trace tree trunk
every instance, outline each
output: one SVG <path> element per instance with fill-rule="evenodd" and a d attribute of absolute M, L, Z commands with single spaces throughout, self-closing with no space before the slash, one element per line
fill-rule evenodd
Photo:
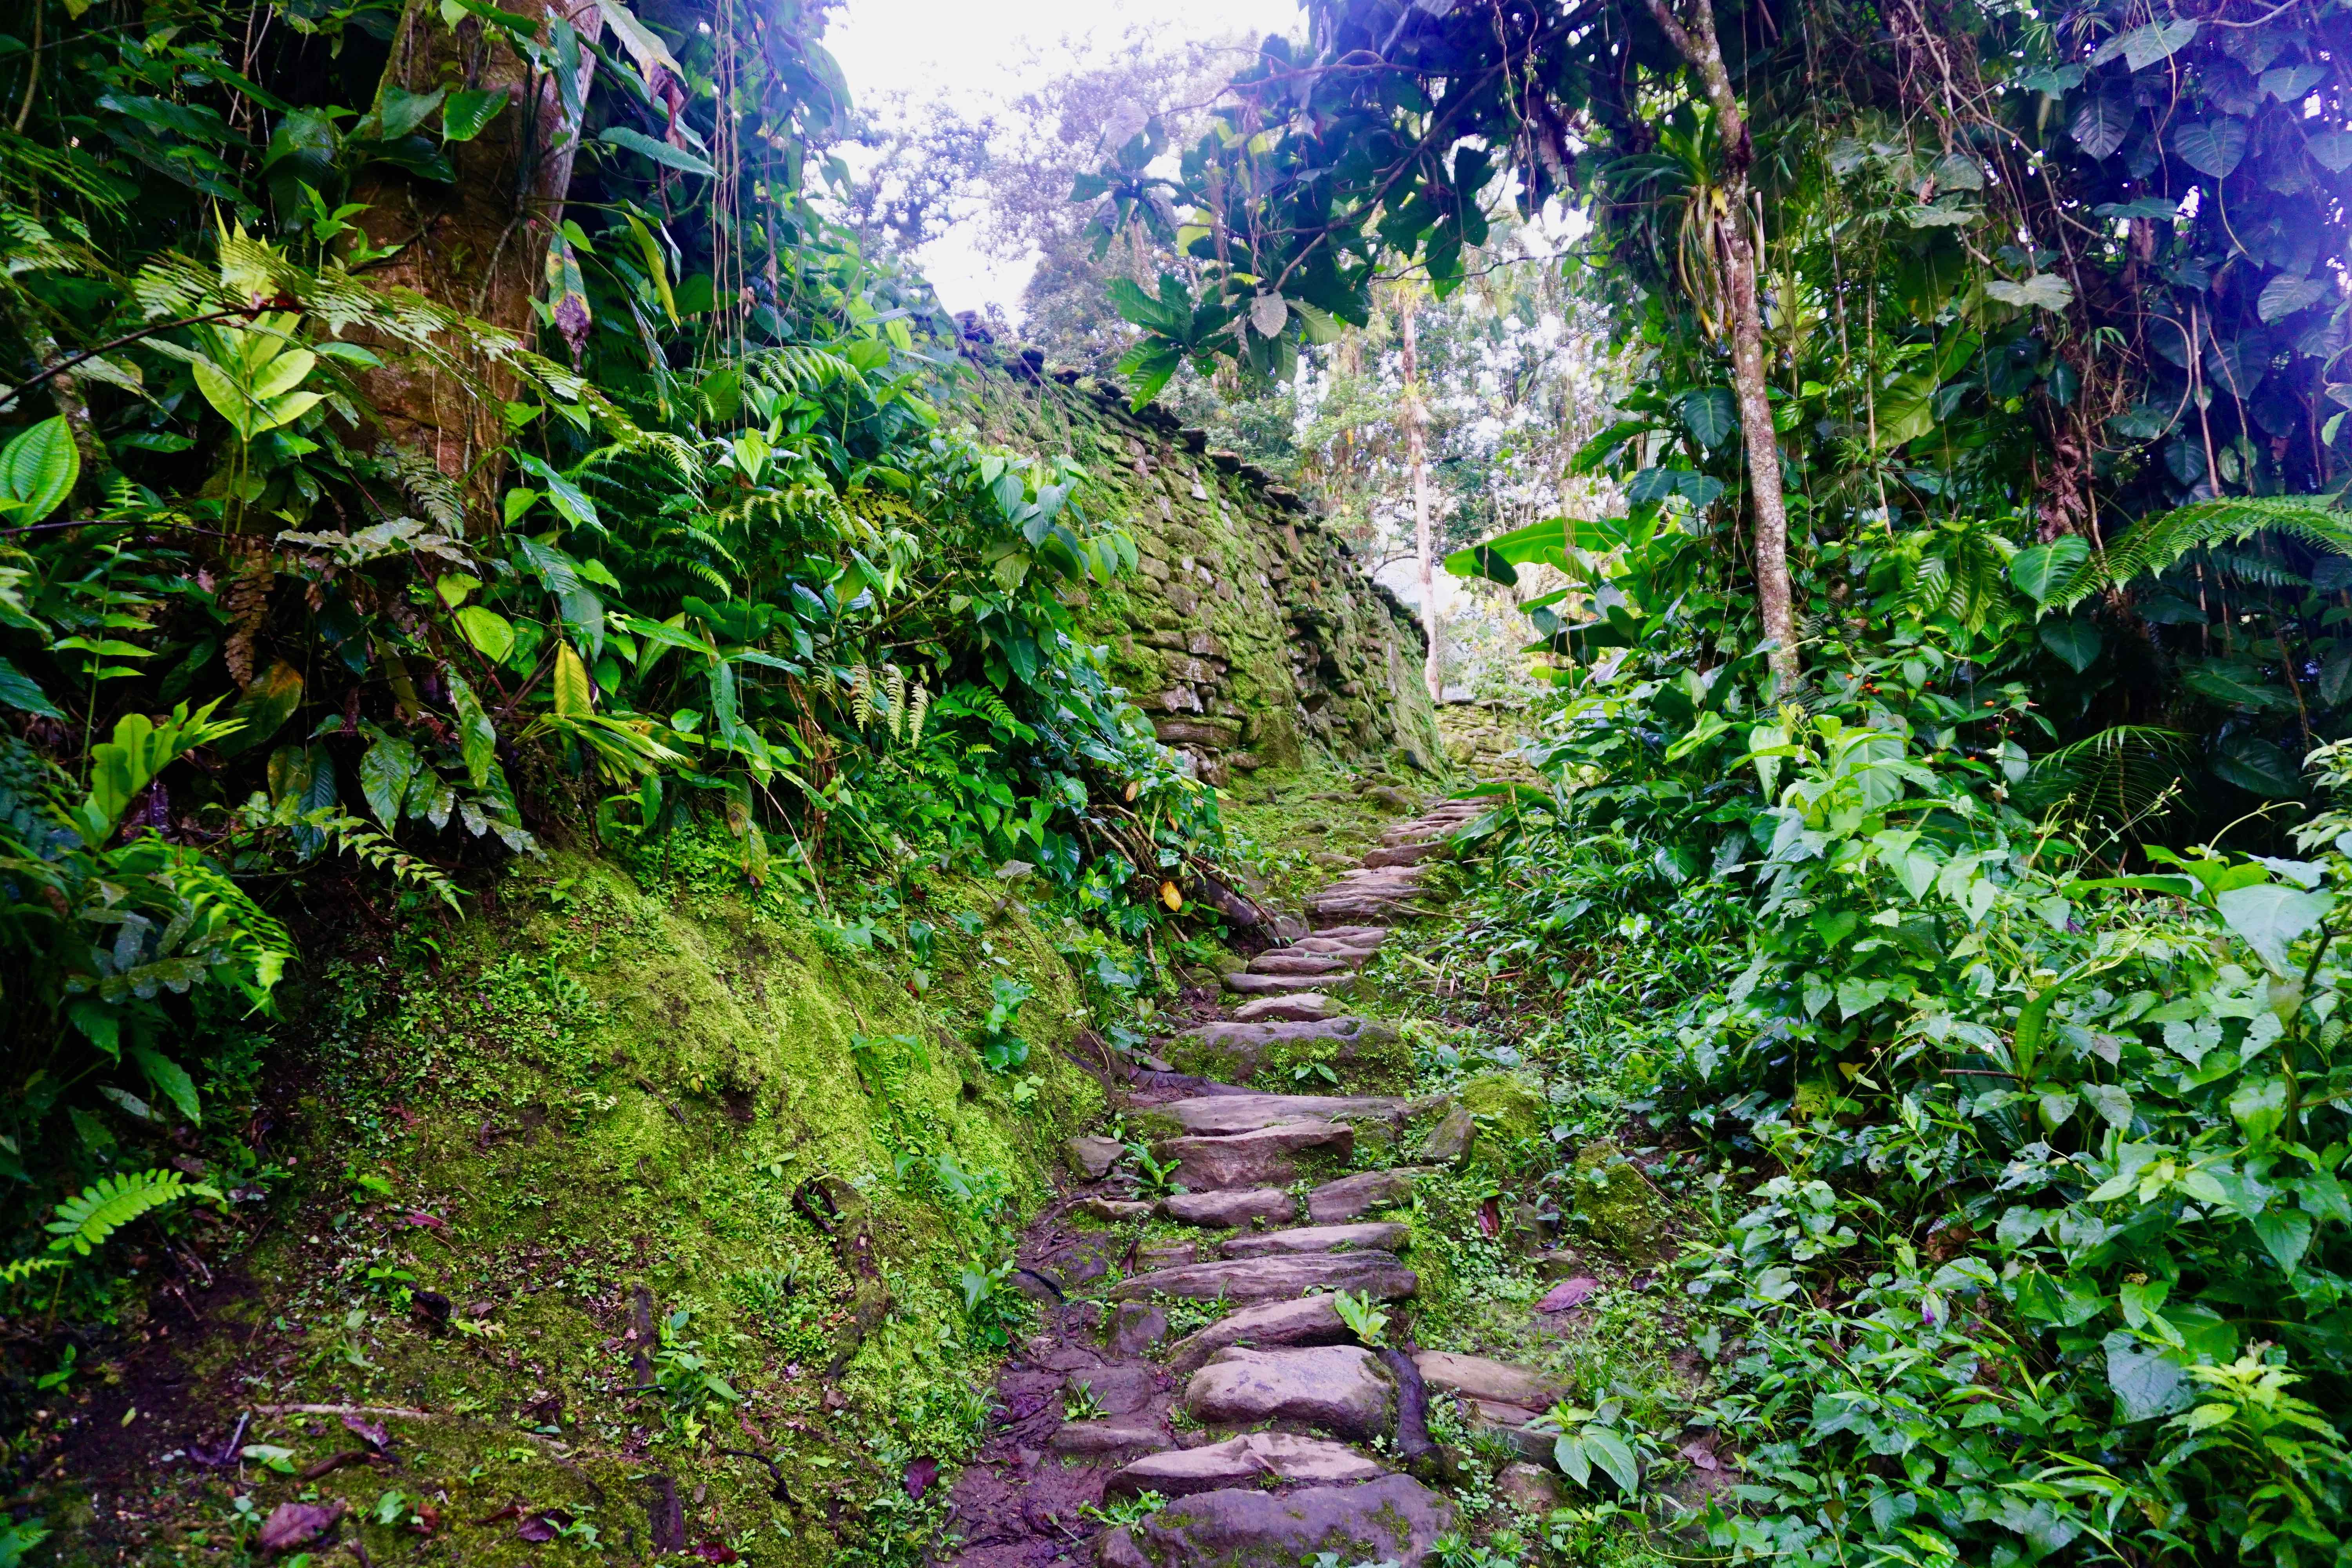
<path fill-rule="evenodd" d="M 1411 294 L 1404 296 L 1402 310 L 1402 345 L 1404 394 L 1403 411 L 1416 531 L 1416 548 L 1422 613 L 1427 645 L 1423 679 L 1433 701 L 1442 700 L 1442 648 L 1427 484 L 1425 441 L 1426 415 L 1418 372 L 1416 301 Z"/>
<path fill-rule="evenodd" d="M 409 289 L 530 342 L 549 248 L 569 186 L 581 129 L 553 73 L 538 76 L 499 32 L 469 16 L 453 29 L 443 23 L 437 0 L 408 0 L 379 89 L 379 109 L 390 89 L 425 93 L 439 88 L 499 90 L 509 101 L 471 142 L 444 143 L 457 179 L 446 185 L 378 164 L 357 183 L 351 199 L 369 205 L 360 222 L 370 245 L 403 247 L 369 274 L 373 280 Z M 442 473 L 463 480 L 469 510 L 487 506 L 499 485 L 499 460 L 507 433 L 502 406 L 517 391 L 512 375 L 451 344 L 466 373 L 457 375 L 420 362 L 394 359 L 362 376 L 362 389 L 374 410 L 376 436 L 429 458 Z M 600 36 L 604 20 L 594 0 L 505 0 L 509 9 L 572 25 L 582 41 L 573 102 L 584 102 L 596 63 L 587 46 Z"/>
<path fill-rule="evenodd" d="M 1769 658 L 1779 693 L 1790 693 L 1801 679 L 1798 633 L 1787 556 L 1787 525 L 1780 456 L 1768 393 L 1756 256 L 1747 225 L 1751 200 L 1748 174 L 1754 155 L 1751 139 L 1721 55 L 1711 0 L 1687 0 L 1693 23 L 1686 28 L 1675 14 L 1672 0 L 1646 0 L 1653 17 L 1696 74 L 1717 119 L 1724 153 L 1722 216 L 1717 220 L 1715 236 L 1722 263 L 1731 339 L 1733 384 L 1742 428 L 1755 521 L 1755 571 L 1764 630 L 1774 645 Z"/>

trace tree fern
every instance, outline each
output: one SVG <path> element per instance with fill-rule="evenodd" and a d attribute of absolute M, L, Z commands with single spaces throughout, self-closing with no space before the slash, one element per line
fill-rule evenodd
<path fill-rule="evenodd" d="M 52 1236 L 49 1250 L 86 1256 L 118 1230 L 150 1213 L 191 1196 L 218 1200 L 220 1194 L 208 1185 L 191 1182 L 179 1172 L 160 1168 L 104 1177 L 77 1196 L 57 1205 L 56 1218 L 45 1226 Z"/>
<path fill-rule="evenodd" d="M 2339 509 L 2337 496 L 2231 497 L 2193 504 L 2146 520 L 2108 546 L 2104 556 L 2092 558 L 2055 599 L 2068 608 L 2098 593 L 2163 570 L 2200 546 L 2239 542 L 2264 530 L 2276 530 L 2326 553 L 2352 556 L 2352 513 Z"/>

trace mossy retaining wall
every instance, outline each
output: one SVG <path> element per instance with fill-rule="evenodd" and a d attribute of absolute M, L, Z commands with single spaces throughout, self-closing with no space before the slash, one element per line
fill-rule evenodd
<path fill-rule="evenodd" d="M 1380 760 L 1434 773 L 1444 755 L 1422 671 L 1426 644 L 1413 616 L 1299 496 L 1154 406 L 1134 412 L 1123 389 L 1074 370 L 1047 368 L 1036 353 L 968 341 L 967 351 L 980 370 L 962 406 L 988 438 L 1044 456 L 1066 455 L 1082 463 L 1090 478 L 1080 497 L 1091 518 L 1122 526 L 1139 544 L 1140 571 L 1126 584 L 1094 595 L 1081 618 L 1112 649 L 1112 674 L 1151 717 L 1160 740 L 1193 756 L 1202 776 L 1221 784 L 1237 773 L 1299 767 L 1310 747 L 1345 762 Z"/>

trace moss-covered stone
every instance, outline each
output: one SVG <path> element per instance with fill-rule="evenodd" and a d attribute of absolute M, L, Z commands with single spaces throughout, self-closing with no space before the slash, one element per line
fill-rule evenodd
<path fill-rule="evenodd" d="M 991 437 L 1045 455 L 1072 455 L 1089 469 L 1081 501 L 1095 517 L 1118 524 L 1138 542 L 1140 569 L 1121 585 L 1091 595 L 1080 616 L 1108 644 L 1111 671 L 1151 717 L 1161 741 L 1194 755 L 1204 776 L 1222 784 L 1238 773 L 1299 769 L 1314 747 L 1346 759 L 1402 759 L 1423 774 L 1444 765 L 1434 714 L 1420 674 L 1425 645 L 1412 616 L 1296 497 L 1242 463 L 1222 463 L 1159 409 L 1132 413 L 1122 391 L 1084 376 L 1033 374 L 1016 357 L 981 348 L 982 368 L 964 405 Z"/>
<path fill-rule="evenodd" d="M 1538 1136 L 1543 1129 L 1546 1106 L 1542 1095 L 1521 1079 L 1505 1072 L 1476 1076 L 1460 1086 L 1455 1096 L 1471 1112 L 1479 1128 L 1471 1148 L 1472 1158 L 1500 1165 L 1511 1163 L 1519 1145 Z"/>
<path fill-rule="evenodd" d="M 1616 1145 L 1604 1142 L 1587 1145 L 1578 1155 L 1573 1173 L 1574 1213 L 1590 1240 L 1626 1258 L 1640 1261 L 1658 1261 L 1672 1252 L 1671 1212 L 1662 1194 Z"/>

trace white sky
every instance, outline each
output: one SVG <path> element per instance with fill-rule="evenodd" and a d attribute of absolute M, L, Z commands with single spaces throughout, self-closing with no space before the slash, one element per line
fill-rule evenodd
<path fill-rule="evenodd" d="M 913 100 L 945 100 L 975 113 L 1003 110 L 1019 93 L 1135 26 L 1172 39 L 1212 38 L 1237 32 L 1291 32 L 1299 25 L 1296 0 L 852 0 L 834 17 L 824 41 L 839 61 L 859 105 L 876 109 L 886 93 L 902 92 Z M 1003 261 L 981 253 L 964 232 L 953 230 L 919 254 L 919 259 L 949 310 L 978 309 L 993 300 L 1017 319 L 1019 297 L 1033 264 Z"/>

